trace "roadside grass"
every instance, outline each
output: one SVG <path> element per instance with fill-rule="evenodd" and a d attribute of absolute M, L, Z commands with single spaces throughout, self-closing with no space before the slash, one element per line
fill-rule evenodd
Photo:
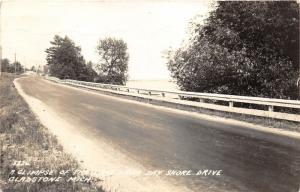
<path fill-rule="evenodd" d="M 56 182 L 10 182 L 9 179 L 12 170 L 20 171 L 21 170 L 52 170 L 56 171 L 65 170 L 80 170 L 80 166 L 72 156 L 64 152 L 62 147 L 58 142 L 55 136 L 53 135 L 44 127 L 40 123 L 31 111 L 26 103 L 18 93 L 14 86 L 13 81 L 17 76 L 10 74 L 3 74 L 0 77 L 0 191 L 7 192 L 58 192 L 62 191 L 65 192 L 72 191 L 104 192 L 100 185 L 100 181 L 95 178 L 94 177 L 92 182 L 76 182 L 63 180 Z M 23 161 L 28 163 L 30 165 L 22 166 L 18 166 L 14 164 L 14 161 Z M 88 175 L 72 175 L 70 176 L 88 177 Z M 20 177 L 23 175 L 14 174 L 13 177 Z"/>

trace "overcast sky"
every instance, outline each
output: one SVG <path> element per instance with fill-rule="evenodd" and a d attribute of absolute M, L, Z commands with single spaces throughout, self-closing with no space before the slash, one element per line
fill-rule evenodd
<path fill-rule="evenodd" d="M 55 34 L 62 36 L 68 35 L 77 45 L 81 46 L 83 55 L 87 61 L 98 62 L 99 58 L 96 52 L 96 45 L 100 38 L 111 37 L 122 38 L 128 45 L 128 51 L 130 56 L 129 65 L 129 73 L 130 79 L 169 79 L 169 74 L 165 62 L 162 56 L 162 52 L 170 47 L 178 47 L 186 35 L 188 24 L 191 18 L 197 15 L 206 15 L 211 8 L 212 3 L 208 1 L 194 0 L 144 0 L 130 1 L 112 0 L 108 1 L 100 0 L 5 0 L 2 5 L 2 36 L 3 58 L 8 58 L 13 61 L 15 52 L 17 56 L 17 60 L 29 67 L 33 65 L 42 65 L 46 64 L 46 55 L 44 51 L 50 46 L 50 42 L 53 38 Z"/>

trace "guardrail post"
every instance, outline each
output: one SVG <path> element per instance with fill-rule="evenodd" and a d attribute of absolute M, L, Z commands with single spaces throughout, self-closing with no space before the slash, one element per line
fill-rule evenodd
<path fill-rule="evenodd" d="M 274 110 L 274 106 L 268 106 L 268 111 L 273 112 Z"/>
<path fill-rule="evenodd" d="M 226 102 L 228 108 L 219 110 L 231 112 L 233 110 L 232 108 L 238 109 L 242 107 L 234 103 L 242 103 L 258 105 L 264 107 L 264 112 L 257 114 L 256 110 L 260 110 L 259 109 L 248 107 L 249 111 L 245 112 L 242 110 L 238 111 L 237 109 L 235 112 L 243 114 L 245 113 L 250 115 L 257 116 L 280 119 L 285 119 L 291 121 L 300 122 L 299 113 L 294 114 L 291 110 L 283 113 L 288 115 L 277 116 L 274 112 L 276 112 L 277 107 L 282 107 L 300 110 L 300 101 L 294 100 L 273 99 L 269 98 L 254 97 L 231 95 L 214 94 L 206 93 L 187 92 L 181 91 L 176 92 L 174 91 L 145 89 L 133 88 L 123 86 L 109 85 L 111 84 L 91 83 L 87 82 L 68 79 L 61 79 L 53 77 L 47 77 L 46 75 L 45 79 L 54 82 L 63 84 L 72 85 L 76 87 L 84 87 L 88 88 L 93 89 L 92 87 L 99 87 L 99 88 L 116 90 L 124 92 L 134 93 L 143 94 L 155 95 L 160 96 L 164 98 L 167 96 L 173 99 L 178 99 L 177 102 L 180 103 L 179 99 L 180 100 L 186 100 L 195 104 L 199 101 L 199 102 L 204 103 L 210 100 L 217 101 L 222 101 L 211 103 L 214 105 L 222 105 Z M 188 99 L 193 98 L 192 101 Z M 207 106 L 208 108 L 211 106 Z M 176 102 L 176 100 L 173 101 Z"/>

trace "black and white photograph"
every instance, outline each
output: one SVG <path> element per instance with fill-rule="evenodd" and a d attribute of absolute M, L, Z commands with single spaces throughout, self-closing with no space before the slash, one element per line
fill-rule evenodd
<path fill-rule="evenodd" d="M 300 192 L 300 80 L 299 1 L 229 1 L 207 0 L 0 0 L 0 192 Z"/>

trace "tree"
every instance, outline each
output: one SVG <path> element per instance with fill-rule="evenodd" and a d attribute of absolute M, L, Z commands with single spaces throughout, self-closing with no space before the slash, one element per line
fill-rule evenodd
<path fill-rule="evenodd" d="M 43 75 L 48 75 L 49 73 L 49 66 L 48 65 L 44 65 L 43 68 Z"/>
<path fill-rule="evenodd" d="M 86 67 L 86 71 L 88 72 L 86 72 L 88 75 L 89 81 L 94 81 L 98 74 L 97 73 L 94 69 L 93 67 L 94 65 L 90 60 L 88 63 L 87 61 Z"/>
<path fill-rule="evenodd" d="M 10 72 L 11 68 L 10 70 L 10 63 L 8 59 L 7 58 L 3 58 L 5 59 L 2 59 L 1 64 L 1 71 L 4 72 Z"/>
<path fill-rule="evenodd" d="M 84 81 L 88 81 L 93 82 L 96 77 L 97 77 L 97 74 L 93 68 L 93 66 L 92 62 L 88 62 L 88 63 L 84 65 L 84 66 L 79 69 L 79 79 L 83 80 Z"/>
<path fill-rule="evenodd" d="M 30 70 L 36 72 L 36 70 L 35 66 L 32 66 Z"/>
<path fill-rule="evenodd" d="M 24 72 L 24 68 L 21 64 L 21 63 L 17 61 L 13 63 L 12 64 L 11 68 L 14 70 L 12 71 L 19 74 Z"/>
<path fill-rule="evenodd" d="M 17 61 L 13 63 L 9 63 L 11 62 L 6 58 L 4 58 L 3 60 L 2 58 L 1 66 L 2 64 L 1 69 L 2 72 L 15 73 L 20 73 L 24 72 L 24 66 L 22 66 L 20 62 Z"/>
<path fill-rule="evenodd" d="M 297 90 L 296 83 L 299 67 L 299 11 L 297 2 L 285 1 L 279 2 L 273 1 L 257 2 L 249 1 L 219 1 L 215 10 L 211 12 L 203 25 L 196 23 L 193 24 L 194 28 L 189 38 L 188 45 L 180 48 L 178 50 L 169 52 L 167 64 L 172 76 L 183 90 L 205 92 L 268 97 L 285 98 L 290 98 L 295 99 L 297 96 Z"/>
<path fill-rule="evenodd" d="M 49 71 L 50 75 L 57 77 L 61 79 L 70 79 L 81 80 L 86 81 L 90 79 L 89 75 L 87 73 L 87 69 L 84 58 L 81 54 L 81 48 L 75 45 L 75 44 L 71 39 L 66 36 L 63 38 L 57 35 L 56 34 L 53 41 L 49 42 L 53 45 L 50 48 L 46 49 L 47 56 L 46 59 L 49 66 Z"/>
<path fill-rule="evenodd" d="M 98 82 L 116 84 L 124 85 L 125 84 L 127 80 L 127 76 L 128 64 L 129 56 L 127 52 L 127 45 L 124 41 L 120 39 L 110 38 L 107 38 L 100 40 L 97 47 L 98 54 L 99 54 L 101 59 L 100 62 L 97 67 L 99 72 Z"/>

